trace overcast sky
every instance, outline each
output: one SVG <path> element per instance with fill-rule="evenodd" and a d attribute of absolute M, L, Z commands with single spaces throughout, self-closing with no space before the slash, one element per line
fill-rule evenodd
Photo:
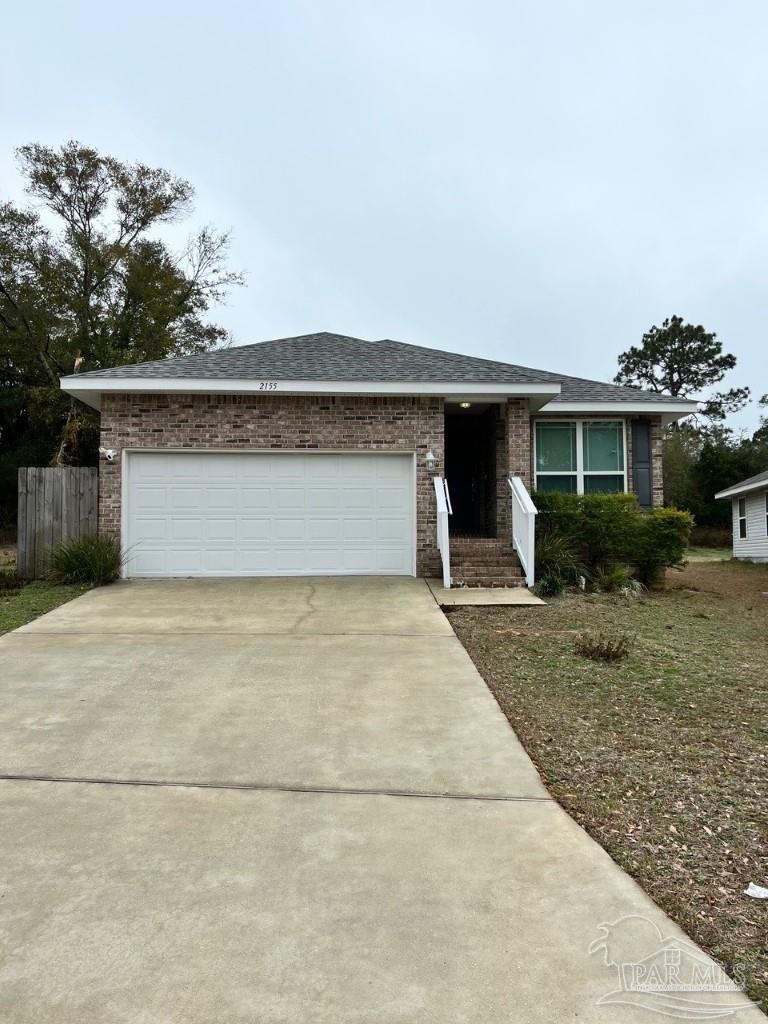
<path fill-rule="evenodd" d="M 28 141 L 59 144 L 73 137 L 116 156 L 164 166 L 194 182 L 198 194 L 192 224 L 210 223 L 233 229 L 232 266 L 246 270 L 248 282 L 217 315 L 238 344 L 318 330 L 396 339 L 606 380 L 616 372 L 616 355 L 673 312 L 715 331 L 740 363 L 726 383 L 768 392 L 765 326 L 768 309 L 768 6 L 764 0 L 666 0 L 629 5 L 616 0 L 538 3 L 435 0 L 280 0 L 95 3 L 36 1 L 4 6 L 0 96 L 0 192 L 21 198 L 12 149 Z M 758 417 L 754 405 L 737 423 L 752 428 Z"/>

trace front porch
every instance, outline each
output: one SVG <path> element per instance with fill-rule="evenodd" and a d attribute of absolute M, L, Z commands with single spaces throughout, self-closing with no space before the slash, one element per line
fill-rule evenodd
<path fill-rule="evenodd" d="M 438 507 L 438 543 L 443 561 L 444 587 L 499 588 L 524 588 L 534 583 L 533 553 L 535 512 L 525 485 L 530 476 L 530 413 L 527 400 L 510 400 L 506 402 L 470 402 L 446 403 L 444 411 L 444 477 L 434 478 Z"/>

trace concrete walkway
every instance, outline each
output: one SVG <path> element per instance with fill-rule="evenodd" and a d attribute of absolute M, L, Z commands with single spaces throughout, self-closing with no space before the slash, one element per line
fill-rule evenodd
<path fill-rule="evenodd" d="M 616 987 L 617 970 L 587 951 L 604 924 L 634 913 L 664 939 L 687 940 L 551 799 L 423 580 L 350 579 L 133 582 L 90 593 L 0 640 L 0 1014 L 3 1023 L 129 1024 L 301 1024 L 311 1022 L 390 1024 L 653 1020 L 654 1014 L 638 1005 L 597 1003 Z M 756 1010 L 738 1010 L 731 1021 L 765 1020 Z M 744 1002 L 725 993 L 708 999 Z"/>

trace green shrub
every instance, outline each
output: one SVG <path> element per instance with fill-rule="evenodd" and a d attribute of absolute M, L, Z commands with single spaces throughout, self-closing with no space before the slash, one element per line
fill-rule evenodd
<path fill-rule="evenodd" d="M 638 533 L 638 545 L 637 552 L 633 560 L 640 581 L 647 587 L 658 583 L 666 567 L 678 567 L 682 565 L 689 542 L 693 521 L 690 513 L 674 509 L 656 508 L 643 515 L 641 527 Z"/>
<path fill-rule="evenodd" d="M 630 562 L 637 517 L 640 513 L 636 498 L 629 493 L 580 495 L 551 492 L 537 492 L 533 499 L 539 511 L 537 526 L 545 535 L 555 534 L 569 538 L 577 553 L 577 557 L 589 575 L 597 565 L 616 562 Z"/>
<path fill-rule="evenodd" d="M 54 582 L 75 584 L 82 583 L 98 586 L 110 583 L 119 578 L 124 559 L 118 544 L 111 537 L 105 536 L 93 535 L 77 539 L 65 540 L 51 550 L 48 561 L 47 578 Z"/>
<path fill-rule="evenodd" d="M 694 525 L 690 537 L 690 545 L 693 547 L 716 548 L 730 548 L 732 545 L 732 527 L 702 526 Z"/>
<path fill-rule="evenodd" d="M 671 509 L 641 510 L 633 494 L 602 494 L 578 495 L 553 492 L 535 492 L 533 499 L 538 508 L 537 531 L 542 544 L 554 537 L 563 538 L 573 549 L 576 562 L 583 566 L 587 577 L 594 581 L 607 571 L 606 567 L 628 566 L 640 582 L 646 586 L 657 582 L 666 567 L 680 565 L 689 539 L 692 522 L 690 514 Z"/>
<path fill-rule="evenodd" d="M 613 637 L 602 634 L 583 634 L 575 639 L 574 646 L 576 653 L 583 657 L 596 661 L 617 662 L 622 660 L 628 656 L 631 645 L 630 637 L 626 634 L 619 634 Z"/>

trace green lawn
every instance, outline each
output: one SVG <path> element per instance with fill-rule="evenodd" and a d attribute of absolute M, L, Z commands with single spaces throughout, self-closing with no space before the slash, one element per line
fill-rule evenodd
<path fill-rule="evenodd" d="M 733 557 L 731 548 L 716 548 L 692 547 L 687 549 L 685 558 L 690 561 L 710 561 L 729 560 Z"/>
<path fill-rule="evenodd" d="M 750 996 L 768 1006 L 768 903 L 743 896 L 747 883 L 768 884 L 768 567 L 710 560 L 692 563 L 682 572 L 669 572 L 669 590 L 640 597 L 576 596 L 550 601 L 546 607 L 458 608 L 449 613 L 452 624 L 556 798 L 696 941 L 733 973 L 744 971 Z M 597 663 L 575 654 L 574 639 L 582 633 L 629 634 L 632 646 L 628 659 L 616 665 Z"/>
<path fill-rule="evenodd" d="M 86 592 L 90 588 L 85 585 L 62 585 L 52 584 L 41 581 L 36 581 L 25 585 L 15 592 L 4 593 L 0 590 L 0 634 L 13 630 L 29 622 L 47 612 Z"/>

